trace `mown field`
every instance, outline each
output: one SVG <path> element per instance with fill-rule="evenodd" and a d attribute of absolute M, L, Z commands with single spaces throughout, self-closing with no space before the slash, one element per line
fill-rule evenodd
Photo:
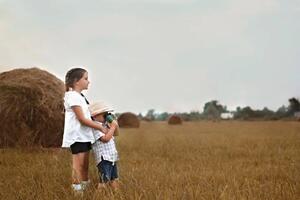
<path fill-rule="evenodd" d="M 58 199 L 189 199 L 285 199 L 289 200 L 300 199 L 300 122 L 225 122 L 187 122 L 180 126 L 171 126 L 161 122 L 144 122 L 139 129 L 121 129 L 121 134 L 117 139 L 117 144 L 121 159 L 119 163 L 120 181 L 120 191 L 105 190 L 99 191 L 95 189 L 98 179 L 97 172 L 91 154 L 90 171 L 91 185 L 82 197 L 74 196 L 70 187 L 71 179 L 71 153 L 66 150 L 44 149 L 0 149 L 0 200 L 18 199 L 22 200 L 33 199 L 53 200 Z"/>

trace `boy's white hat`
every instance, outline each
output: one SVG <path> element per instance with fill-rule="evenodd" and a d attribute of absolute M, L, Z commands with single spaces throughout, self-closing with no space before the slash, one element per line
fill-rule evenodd
<path fill-rule="evenodd" d="M 113 110 L 112 108 L 103 102 L 96 102 L 94 103 L 89 106 L 89 111 L 90 109 L 91 116 L 93 116 L 106 112 L 112 112 Z"/>

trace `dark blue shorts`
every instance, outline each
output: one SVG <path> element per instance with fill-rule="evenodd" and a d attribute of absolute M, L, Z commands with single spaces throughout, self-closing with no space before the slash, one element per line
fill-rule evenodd
<path fill-rule="evenodd" d="M 106 182 L 114 180 L 118 178 L 118 171 L 116 162 L 112 162 L 104 160 L 102 160 L 97 166 L 99 174 L 101 184 L 102 183 L 108 183 Z"/>

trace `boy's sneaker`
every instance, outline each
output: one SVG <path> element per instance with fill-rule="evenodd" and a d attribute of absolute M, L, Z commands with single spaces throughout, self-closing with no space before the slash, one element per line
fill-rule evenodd
<path fill-rule="evenodd" d="M 91 181 L 89 180 L 87 181 L 82 181 L 81 184 L 82 190 L 85 190 L 89 185 Z"/>

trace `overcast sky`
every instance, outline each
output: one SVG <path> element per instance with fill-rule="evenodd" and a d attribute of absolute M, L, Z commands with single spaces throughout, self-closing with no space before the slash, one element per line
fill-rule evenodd
<path fill-rule="evenodd" d="M 117 112 L 131 111 L 138 113 L 153 108 L 158 111 L 179 112 L 195 110 L 202 111 L 205 102 L 216 99 L 230 109 L 248 105 L 255 109 L 261 109 L 266 106 L 271 109 L 275 110 L 282 105 L 287 105 L 290 97 L 300 97 L 300 0 L 170 0 L 96 0 L 92 1 L 64 0 L 43 1 L 39 0 L 0 0 L 0 72 L 21 67 L 39 67 L 52 73 L 63 80 L 66 72 L 73 66 L 85 66 L 89 73 L 91 82 L 90 88 L 86 93 L 91 102 L 98 100 L 105 101 L 114 106 Z"/>

